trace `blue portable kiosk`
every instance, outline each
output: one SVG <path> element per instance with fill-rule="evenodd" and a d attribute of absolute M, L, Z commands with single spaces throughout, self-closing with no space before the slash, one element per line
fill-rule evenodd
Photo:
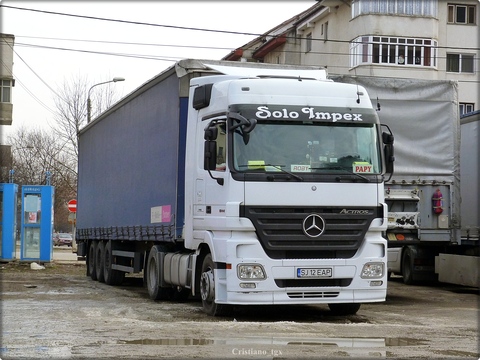
<path fill-rule="evenodd" d="M 16 217 L 18 185 L 11 183 L 1 183 L 0 186 L 0 260 L 4 260 L 9 261 L 15 259 L 16 253 L 15 249 L 16 239 Z"/>

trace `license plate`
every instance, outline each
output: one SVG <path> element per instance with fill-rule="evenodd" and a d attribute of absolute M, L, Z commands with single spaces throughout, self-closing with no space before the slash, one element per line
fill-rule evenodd
<path fill-rule="evenodd" d="M 319 278 L 332 277 L 332 268 L 297 268 L 297 278 Z"/>

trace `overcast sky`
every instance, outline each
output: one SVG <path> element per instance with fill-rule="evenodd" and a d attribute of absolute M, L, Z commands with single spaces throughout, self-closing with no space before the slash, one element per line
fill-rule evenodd
<path fill-rule="evenodd" d="M 2 0 L 0 10 L 1 32 L 15 36 L 13 76 L 17 80 L 13 92 L 13 126 L 0 126 L 4 144 L 6 136 L 21 126 L 36 127 L 46 127 L 53 119 L 55 92 L 69 79 L 86 77 L 92 85 L 118 77 L 124 77 L 126 81 L 115 83 L 115 91 L 121 98 L 182 58 L 221 59 L 232 50 L 245 44 L 257 36 L 247 34 L 262 34 L 315 4 L 316 0 L 302 1 L 79 1 L 40 1 Z M 62 15 L 61 14 L 77 15 L 142 23 L 134 24 Z M 239 34 L 222 33 L 222 31 L 243 33 Z M 193 29 L 206 29 L 218 31 L 202 31 Z M 189 29 L 180 29 L 175 27 L 184 27 Z"/>

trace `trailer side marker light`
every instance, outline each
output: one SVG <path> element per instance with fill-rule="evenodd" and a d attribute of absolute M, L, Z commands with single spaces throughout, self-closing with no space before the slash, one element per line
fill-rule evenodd
<path fill-rule="evenodd" d="M 405 240 L 405 236 L 402 234 L 396 234 L 396 236 L 397 240 L 401 241 Z"/>

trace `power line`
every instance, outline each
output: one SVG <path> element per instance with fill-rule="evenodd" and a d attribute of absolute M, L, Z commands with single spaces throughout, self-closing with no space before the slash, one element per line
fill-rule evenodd
<path fill-rule="evenodd" d="M 151 23 L 142 22 L 108 18 L 97 17 L 82 15 L 57 12 L 42 10 L 9 6 L 0 4 L 0 7 L 3 7 L 12 9 L 42 13 L 53 15 L 65 16 L 79 18 L 102 21 L 114 22 L 137 25 L 160 27 L 183 30 L 211 32 L 218 33 L 235 35 L 252 36 L 260 37 L 264 36 L 267 38 L 276 38 L 282 36 L 283 34 L 276 35 L 241 32 L 222 30 L 199 28 Z M 327 41 L 337 43 L 360 44 L 367 44 L 366 42 L 345 40 L 318 38 L 310 38 L 314 41 Z M 440 46 L 438 45 L 433 48 L 442 49 L 450 49 L 472 50 L 476 51 L 480 50 L 480 47 L 470 47 Z M 302 39 L 302 37 L 292 36 L 286 36 L 286 38 L 295 40 Z"/>
<path fill-rule="evenodd" d="M 6 65 L 2 59 L 0 59 L 4 68 L 8 71 L 13 78 L 15 78 L 15 81 L 19 83 L 24 90 L 35 100 L 47 110 L 54 114 L 56 113 L 51 109 L 43 102 L 33 93 L 27 88 L 17 76 L 17 75 L 12 72 L 10 68 Z M 4 39 L 3 39 L 6 45 L 8 45 L 12 50 L 25 64 L 47 87 L 53 91 L 53 89 L 45 82 L 36 73 L 15 51 L 11 45 Z"/>
<path fill-rule="evenodd" d="M 65 102 L 69 102 L 66 100 L 60 95 L 36 72 L 14 49 L 13 51 L 17 56 L 32 72 L 37 78 L 59 98 Z"/>
<path fill-rule="evenodd" d="M 68 51 L 86 53 L 101 55 L 114 56 L 126 57 L 153 60 L 176 61 L 182 58 L 180 57 L 174 57 L 150 55 L 133 54 L 123 53 L 108 52 L 102 51 L 97 51 L 81 49 L 65 48 L 40 45 L 19 43 L 16 43 L 15 46 L 19 46 L 51 50 Z"/>
<path fill-rule="evenodd" d="M 140 59 L 151 60 L 169 61 L 174 62 L 183 58 L 181 57 L 171 57 L 167 56 L 151 55 L 127 53 L 121 53 L 101 51 L 88 50 L 82 49 L 78 49 L 62 47 L 57 47 L 33 44 L 23 43 L 16 43 L 16 46 L 20 46 L 44 49 L 51 50 L 68 51 L 85 53 L 101 55 L 111 56 L 115 56 Z M 314 51 L 310 51 L 309 54 L 321 56 L 324 55 L 347 56 L 351 56 L 351 53 L 332 52 Z M 425 71 L 426 67 L 409 67 L 409 70 L 414 71 Z M 302 51 L 290 50 L 283 50 L 282 53 L 297 54 L 302 53 Z M 334 68 L 343 68 L 350 69 L 350 67 L 341 66 L 335 65 Z M 436 60 L 445 59 L 447 57 L 436 56 Z M 435 69 L 440 70 L 437 66 Z M 474 60 L 478 59 L 475 56 Z"/>
<path fill-rule="evenodd" d="M 103 40 L 81 39 L 62 38 L 42 37 L 29 36 L 15 35 L 16 38 L 40 39 L 45 40 L 54 40 L 61 41 L 78 42 L 97 43 L 106 44 L 110 44 L 136 46 L 144 46 L 163 47 L 186 48 L 200 49 L 213 50 L 221 50 L 230 51 L 234 49 L 231 47 L 219 47 L 207 46 L 189 45 L 167 44 L 149 43 L 129 42 L 115 41 Z"/>
<path fill-rule="evenodd" d="M 64 13 L 2 5 L 0 5 L 2 7 L 25 11 L 29 11 L 48 14 L 103 21 L 107 21 L 130 24 L 170 28 L 194 31 L 203 31 L 221 33 L 239 35 L 264 36 L 267 38 L 274 38 L 281 35 L 270 35 L 266 34 L 262 35 L 253 33 L 218 30 L 180 26 L 166 25 L 133 21 L 122 20 Z M 18 43 L 15 45 L 30 47 L 34 47 L 55 50 L 80 52 L 112 56 L 118 56 L 152 60 L 177 61 L 180 57 L 174 57 L 125 53 L 118 53 L 102 51 L 97 51 L 38 45 L 22 43 Z M 233 50 L 230 48 L 206 47 L 171 44 L 148 44 L 125 42 L 98 40 L 72 39 L 52 38 L 45 38 L 43 39 L 66 41 L 73 41 L 95 43 L 105 43 L 125 45 L 150 46 L 186 48 L 194 48 L 218 50 Z M 311 40 L 318 41 L 326 41 L 336 43 L 346 43 L 351 44 L 353 43 L 366 44 L 368 43 L 361 41 L 351 41 L 345 40 L 312 38 Z M 453 47 L 453 46 L 438 46 L 431 46 L 437 49 L 461 49 L 462 51 L 475 50 L 480 50 L 480 48 Z M 350 56 L 350 53 L 309 52 L 312 54 L 323 55 Z M 58 96 L 54 90 L 47 84 L 29 67 L 32 72 L 38 77 Z M 295 36 L 286 37 L 297 40 L 303 38 Z M 282 51 L 285 53 L 300 53 L 300 51 Z M 22 36 L 28 38 L 42 38 L 38 37 Z M 408 68 L 412 70 L 426 70 L 422 69 Z M 437 56 L 437 60 L 443 58 Z M 467 80 L 461 82 L 471 82 Z M 20 57 L 22 61 L 25 61 Z"/>
<path fill-rule="evenodd" d="M 13 75 L 14 77 L 16 82 L 18 82 L 25 91 L 35 100 L 43 107 L 50 112 L 55 115 L 57 113 L 53 110 L 41 100 L 32 92 L 31 92 L 25 84 L 23 84 L 21 80 L 14 74 Z"/>
<path fill-rule="evenodd" d="M 54 15 L 66 16 L 70 17 L 112 22 L 123 23 L 128 24 L 148 26 L 169 28 L 174 29 L 196 31 L 212 32 L 219 33 L 235 35 L 259 36 L 261 34 L 252 33 L 221 30 L 187 27 L 182 26 L 166 25 L 126 20 L 107 18 L 98 17 L 82 15 L 65 13 L 42 10 L 18 7 L 0 4 L 0 7 L 3 7 L 12 9 L 25 11 L 29 11 Z"/>

